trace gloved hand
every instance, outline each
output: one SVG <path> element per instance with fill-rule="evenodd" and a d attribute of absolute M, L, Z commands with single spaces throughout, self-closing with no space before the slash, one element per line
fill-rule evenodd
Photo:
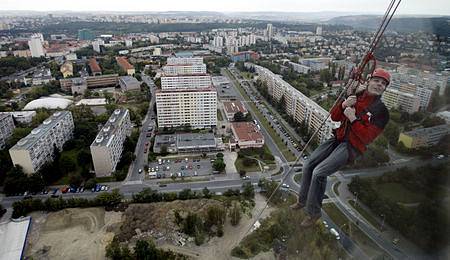
<path fill-rule="evenodd" d="M 345 108 L 354 106 L 357 100 L 357 99 L 356 95 L 352 95 L 348 97 L 347 98 L 342 104 L 342 108 L 345 109 Z"/>
<path fill-rule="evenodd" d="M 350 122 L 352 122 L 357 119 L 355 114 L 356 112 L 355 108 L 351 107 L 346 107 L 343 113 L 344 113 L 344 115 L 348 118 Z"/>

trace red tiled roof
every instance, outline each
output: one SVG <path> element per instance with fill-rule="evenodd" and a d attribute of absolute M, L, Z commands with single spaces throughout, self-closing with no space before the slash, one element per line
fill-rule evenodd
<path fill-rule="evenodd" d="M 236 135 L 236 139 L 239 141 L 253 141 L 264 140 L 264 138 L 257 128 L 256 125 L 250 122 L 233 122 L 232 125 L 233 131 Z"/>
<path fill-rule="evenodd" d="M 89 65 L 91 70 L 93 73 L 96 72 L 101 72 L 101 69 L 95 58 L 91 58 L 89 61 Z"/>
<path fill-rule="evenodd" d="M 134 69 L 134 67 L 128 62 L 127 58 L 123 57 L 116 57 L 116 62 L 117 60 L 118 65 L 122 67 L 122 69 L 126 70 L 130 69 Z"/>

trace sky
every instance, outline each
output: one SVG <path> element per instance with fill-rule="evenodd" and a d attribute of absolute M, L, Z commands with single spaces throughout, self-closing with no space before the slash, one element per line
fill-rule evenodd
<path fill-rule="evenodd" d="M 69 11 L 210 11 L 227 12 L 258 11 L 309 12 L 328 11 L 368 13 L 383 13 L 391 0 L 170 0 L 166 1 L 156 0 L 0 0 L 0 10 L 21 10 L 44 11 L 71 10 Z M 403 0 L 396 14 L 419 14 L 450 15 L 450 0 Z"/>

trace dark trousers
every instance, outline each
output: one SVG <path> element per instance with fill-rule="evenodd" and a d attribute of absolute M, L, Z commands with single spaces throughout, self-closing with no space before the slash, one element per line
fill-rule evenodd
<path fill-rule="evenodd" d="M 350 157 L 354 157 L 350 153 L 356 155 L 357 153 L 349 143 L 345 142 L 339 142 L 332 138 L 319 145 L 304 164 L 299 195 L 299 204 L 305 205 L 306 213 L 312 217 L 316 217 L 321 215 L 322 202 L 326 187 L 327 181 L 327 177 L 335 172 L 348 163 Z"/>

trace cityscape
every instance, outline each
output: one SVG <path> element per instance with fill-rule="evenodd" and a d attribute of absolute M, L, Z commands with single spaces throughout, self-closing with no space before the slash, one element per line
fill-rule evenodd
<path fill-rule="evenodd" d="M 352 1 L 339 5 L 332 1 L 319 0 L 324 5 L 269 1 L 261 6 L 245 1 L 241 3 L 177 3 L 172 7 L 159 2 L 151 4 L 131 2 L 142 7 L 120 9 L 118 2 L 95 4 L 88 8 L 81 3 L 43 1 L 41 6 L 27 0 L 0 4 L 0 134 L 0 259 L 391 259 L 448 259 L 450 255 L 450 180 L 449 176 L 450 130 L 450 5 L 442 0 L 429 7 L 421 1 L 375 1 L 367 11 L 361 1 Z"/>

